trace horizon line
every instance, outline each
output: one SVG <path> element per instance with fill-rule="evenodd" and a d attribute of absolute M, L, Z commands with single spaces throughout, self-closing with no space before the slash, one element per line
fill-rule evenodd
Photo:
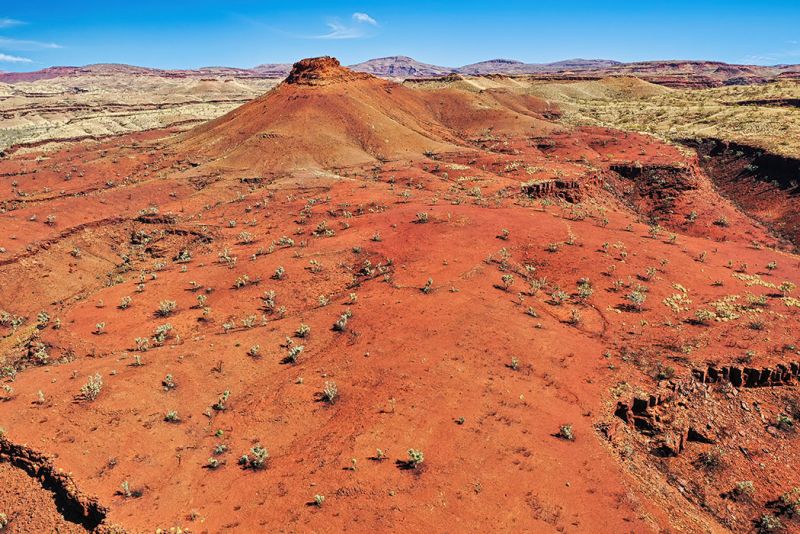
<path fill-rule="evenodd" d="M 646 59 L 634 61 L 624 61 L 608 58 L 571 57 L 553 61 L 541 62 L 529 62 L 506 57 L 497 57 L 454 66 L 426 62 L 403 54 L 396 54 L 387 56 L 373 57 L 353 63 L 349 63 L 345 66 L 350 67 L 373 61 L 386 59 L 405 58 L 426 65 L 455 71 L 467 67 L 495 61 L 505 61 L 523 65 L 548 66 L 571 61 L 601 62 L 602 61 L 613 62 L 619 65 L 630 65 L 644 63 L 668 63 L 672 62 L 685 63 L 716 63 L 734 66 L 780 67 L 793 66 L 800 66 L 800 63 L 775 63 L 771 64 L 749 63 L 733 63 L 715 59 L 696 59 L 680 58 L 658 59 Z M 295 61 L 283 62 L 266 62 L 247 67 L 226 65 L 205 65 L 201 66 L 165 67 L 150 66 L 131 63 L 102 61 L 80 65 L 60 64 L 54 64 L 31 70 L 5 70 L 0 67 L 0 74 L 22 74 L 57 68 L 82 68 L 105 65 L 123 66 L 162 71 L 193 71 L 218 68 L 225 69 L 252 70 L 262 66 L 292 65 L 298 61 L 307 58 L 300 58 Z M 325 56 L 308 56 L 312 57 L 327 57 Z M 26 63 L 29 68 L 32 63 Z"/>

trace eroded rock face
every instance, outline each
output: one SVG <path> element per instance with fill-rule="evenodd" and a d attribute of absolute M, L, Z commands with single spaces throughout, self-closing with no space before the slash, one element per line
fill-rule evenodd
<path fill-rule="evenodd" d="M 618 401 L 615 411 L 615 415 L 640 434 L 647 437 L 650 443 L 650 452 L 656 456 L 663 457 L 674 457 L 682 452 L 690 432 L 689 422 L 684 411 L 675 409 L 675 395 L 671 392 L 666 391 L 643 397 L 634 396 L 630 402 Z"/>
<path fill-rule="evenodd" d="M 582 197 L 581 184 L 575 180 L 552 179 L 526 183 L 522 185 L 522 192 L 530 198 L 537 198 L 553 197 L 562 198 L 568 202 L 573 203 L 581 202 Z"/>
<path fill-rule="evenodd" d="M 696 189 L 698 184 L 698 179 L 692 166 L 674 165 L 614 164 L 609 169 L 624 179 L 622 186 L 623 197 L 644 208 L 654 214 L 668 214 L 674 211 L 676 201 L 683 193 Z"/>
<path fill-rule="evenodd" d="M 775 232 L 791 240 L 796 246 L 800 245 L 800 205 L 798 176 L 800 176 L 800 159 L 769 152 L 757 147 L 714 139 L 688 140 L 684 144 L 697 150 L 700 164 L 722 194 L 736 202 L 745 212 L 766 224 Z"/>
<path fill-rule="evenodd" d="M 710 365 L 707 369 L 693 369 L 693 375 L 699 382 L 708 383 L 729 382 L 735 387 L 753 387 L 776 386 L 790 384 L 800 376 L 800 362 L 791 362 L 786 364 L 777 364 L 774 368 L 767 367 L 760 369 L 747 367 L 727 366 L 719 368 Z"/>
<path fill-rule="evenodd" d="M 684 441 L 698 441 L 704 443 L 714 443 L 713 438 L 690 424 L 691 418 L 676 417 L 677 412 L 683 412 L 686 405 L 685 399 L 689 393 L 706 388 L 708 384 L 729 384 L 737 388 L 748 388 L 789 385 L 795 383 L 800 375 L 800 362 L 780 363 L 772 367 L 758 368 L 731 366 L 716 367 L 712 365 L 704 369 L 694 369 L 690 380 L 672 383 L 667 390 L 646 396 L 634 396 L 630 401 L 619 400 L 615 409 L 614 415 L 643 434 L 652 438 L 661 438 L 667 434 L 677 434 L 680 447 L 670 451 L 669 456 L 677 455 L 682 449 Z M 678 420 L 682 421 L 680 425 L 675 424 Z"/>
<path fill-rule="evenodd" d="M 14 443 L 0 435 L 0 463 L 8 464 L 20 470 L 39 483 L 44 494 L 50 493 L 58 511 L 63 516 L 60 526 L 88 531 L 103 531 L 110 526 L 105 524 L 107 509 L 98 503 L 97 499 L 82 493 L 69 474 L 65 473 L 54 466 L 52 458 L 24 445 Z M 29 525 L 15 524 L 18 531 L 27 531 Z"/>
<path fill-rule="evenodd" d="M 286 79 L 286 83 L 300 85 L 325 85 L 338 82 L 372 78 L 370 74 L 356 72 L 341 66 L 340 62 L 335 58 L 328 56 L 313 58 L 307 58 L 295 63 L 289 75 Z"/>

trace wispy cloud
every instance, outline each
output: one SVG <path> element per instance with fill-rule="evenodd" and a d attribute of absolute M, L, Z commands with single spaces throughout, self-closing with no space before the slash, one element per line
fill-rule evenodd
<path fill-rule="evenodd" d="M 371 25 L 376 26 L 378 25 L 377 21 L 366 13 L 358 12 L 352 13 L 352 19 L 357 22 L 370 24 Z"/>
<path fill-rule="evenodd" d="M 789 40 L 785 42 L 786 47 L 782 50 L 771 52 L 747 55 L 744 59 L 745 62 L 764 63 L 783 63 L 800 60 L 800 48 L 798 48 L 798 40 Z"/>
<path fill-rule="evenodd" d="M 58 44 L 50 42 L 44 42 L 28 40 L 22 40 L 3 37 L 0 37 L 0 49 L 18 51 L 32 51 L 46 49 L 58 49 L 63 47 Z"/>
<path fill-rule="evenodd" d="M 0 17 L 0 28 L 8 28 L 16 26 L 22 25 L 25 23 L 19 20 L 5 17 Z"/>
<path fill-rule="evenodd" d="M 349 24 L 343 22 L 337 18 L 330 19 L 326 24 L 329 28 L 329 32 L 319 35 L 309 36 L 313 39 L 333 40 L 352 39 L 356 39 L 369 36 L 368 26 L 378 26 L 378 22 L 366 13 L 358 12 L 354 12 L 351 17 L 353 22 Z"/>
<path fill-rule="evenodd" d="M 797 61 L 800 57 L 800 49 L 793 50 L 787 50 L 779 52 L 756 54 L 745 56 L 744 61 L 746 62 L 763 63 L 783 63 Z"/>
<path fill-rule="evenodd" d="M 328 33 L 320 35 L 311 36 L 311 38 L 318 39 L 328 39 L 332 40 L 347 39 L 356 39 L 364 36 L 364 33 L 362 29 L 355 26 L 349 26 L 344 24 L 338 20 L 334 19 L 327 22 L 326 24 L 330 30 Z"/>
<path fill-rule="evenodd" d="M 33 61 L 28 58 L 10 55 L 0 53 L 0 62 L 13 63 L 30 63 Z"/>
<path fill-rule="evenodd" d="M 325 24 L 329 30 L 325 33 L 315 34 L 299 33 L 278 28 L 265 24 L 259 20 L 243 16 L 238 17 L 245 23 L 266 29 L 277 34 L 294 39 L 339 40 L 356 39 L 370 37 L 380 25 L 377 20 L 366 13 L 354 11 L 349 20 L 343 20 L 339 17 L 328 18 Z M 3 45 L 0 41 L 0 49 Z"/>
<path fill-rule="evenodd" d="M 33 63 L 32 59 L 18 55 L 14 55 L 5 52 L 17 52 L 19 51 L 28 52 L 62 48 L 61 45 L 51 42 L 46 42 L 33 40 L 17 39 L 9 37 L 0 36 L 0 63 L 24 64 Z M 25 22 L 15 19 L 7 17 L 0 17 L 0 29 L 8 29 L 26 24 Z"/>

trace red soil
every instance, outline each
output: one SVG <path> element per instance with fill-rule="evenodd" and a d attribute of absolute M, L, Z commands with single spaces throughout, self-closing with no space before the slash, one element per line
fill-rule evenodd
<path fill-rule="evenodd" d="M 2 332 L 4 364 L 18 370 L 0 414 L 9 442 L 45 453 L 108 512 L 100 529 L 113 525 L 135 532 L 180 526 L 192 532 L 364 532 L 387 531 L 519 532 L 746 532 L 763 513 L 776 513 L 791 530 L 797 523 L 769 503 L 796 484 L 797 444 L 794 434 L 773 424 L 780 413 L 790 414 L 794 384 L 750 389 L 698 382 L 691 371 L 743 361 L 760 368 L 796 360 L 797 308 L 764 284 L 799 280 L 797 256 L 767 247 L 780 245 L 763 227 L 718 195 L 694 159 L 647 136 L 559 124 L 543 103 L 506 94 L 418 91 L 362 75 L 351 75 L 329 58 L 296 64 L 292 81 L 220 119 L 175 137 L 158 131 L 72 147 L 47 155 L 18 155 L 0 164 L 4 200 L 0 308 L 28 320 Z M 0 505 L 19 532 L 41 529 L 29 509 L 47 495 L 23 481 L 18 494 L 0 493 Z M 733 294 L 740 295 L 736 319 L 696 324 L 693 311 Z M 618 403 L 656 392 L 665 399 L 630 426 L 614 415 Z M 652 453 L 691 428 L 713 436 L 714 445 L 689 440 L 674 458 Z M 270 450 L 265 470 L 242 469 L 236 460 L 258 443 Z M 747 500 L 722 497 L 740 480 L 753 480 L 757 493 Z M 696 467 L 699 454 L 720 449 L 724 468 Z M 78 391 L 97 372 L 104 384 L 95 401 Z M 289 338 L 305 348 L 294 363 L 283 363 Z M 335 382 L 340 396 L 331 404 L 319 399 L 326 382 Z M 408 448 L 423 450 L 424 464 L 407 470 Z M 638 286 L 647 298 L 639 310 L 624 297 Z M 690 301 L 673 310 L 661 302 L 683 291 Z M 176 311 L 158 318 L 159 302 L 176 301 Z M 562 425 L 572 425 L 575 441 L 555 437 Z M 347 309 L 353 312 L 342 332 L 331 328 Z M 580 297 L 577 281 L 588 278 L 594 293 Z M 275 290 L 275 309 L 265 308 L 262 296 Z M 172 330 L 160 341 L 153 331 L 168 322 Z M 3 483 L 21 478 L 2 466 Z M 765 295 L 763 302 L 747 303 L 746 294 Z M 36 326 L 39 311 L 47 311 L 50 321 Z M 311 328 L 304 339 L 295 333 L 302 323 Z M 223 410 L 211 407 L 229 390 Z M 191 252 L 191 260 L 175 261 L 182 249 Z M 322 507 L 310 505 L 315 495 L 326 496 Z M 136 337 L 147 341 L 147 351 L 137 350 Z M 173 409 L 181 421 L 164 421 Z M 169 373 L 177 387 L 162 386 Z"/>

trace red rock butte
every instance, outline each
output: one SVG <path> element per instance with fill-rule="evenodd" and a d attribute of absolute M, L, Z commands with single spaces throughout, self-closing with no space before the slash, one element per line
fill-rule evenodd
<path fill-rule="evenodd" d="M 323 85 L 347 81 L 374 78 L 370 75 L 365 73 L 359 73 L 341 66 L 340 62 L 335 58 L 327 56 L 312 58 L 307 58 L 297 62 L 293 65 L 292 69 L 285 82 L 289 84 L 304 85 Z"/>

